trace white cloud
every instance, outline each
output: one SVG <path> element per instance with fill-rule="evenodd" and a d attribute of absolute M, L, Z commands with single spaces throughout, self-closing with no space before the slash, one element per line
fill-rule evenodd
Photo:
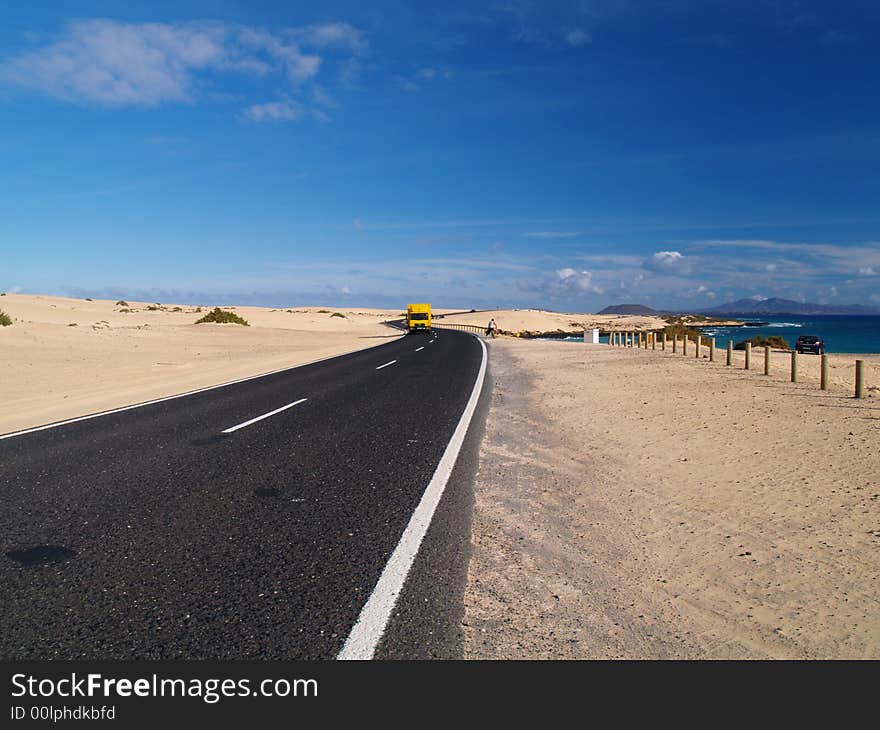
<path fill-rule="evenodd" d="M 644 268 L 658 272 L 672 273 L 681 269 L 685 261 L 685 257 L 679 251 L 660 251 L 655 253 L 643 263 Z"/>
<path fill-rule="evenodd" d="M 322 49 L 334 49 L 346 51 L 355 54 L 364 54 L 367 50 L 367 42 L 363 33 L 355 27 L 347 23 L 341 22 L 334 23 L 316 24 L 292 31 L 289 35 L 300 40 L 302 44 Z"/>
<path fill-rule="evenodd" d="M 564 268 L 556 272 L 556 279 L 549 282 L 549 289 L 558 293 L 602 293 L 602 289 L 592 283 L 592 273 L 588 271 L 580 271 L 570 268 Z"/>
<path fill-rule="evenodd" d="M 261 29 L 211 21 L 171 23 L 127 23 L 106 19 L 72 21 L 54 42 L 24 52 L 0 62 L 0 83 L 35 91 L 66 101 L 113 106 L 152 106 L 172 102 L 194 102 L 202 85 L 213 75 L 231 73 L 265 77 L 277 73 L 296 86 L 317 76 L 324 60 L 322 56 L 301 50 L 306 47 L 329 53 L 334 51 L 356 55 L 366 52 L 366 41 L 361 31 L 345 23 L 314 25 L 271 33 Z"/>
<path fill-rule="evenodd" d="M 565 32 L 565 40 L 571 47 L 579 47 L 584 45 L 590 43 L 592 39 L 590 34 L 585 31 L 581 28 L 575 28 Z"/>
<path fill-rule="evenodd" d="M 258 122 L 271 121 L 290 121 L 302 116 L 302 109 L 290 100 L 284 100 L 250 106 L 244 113 L 244 117 L 252 121 Z"/>
<path fill-rule="evenodd" d="M 765 267 L 766 271 L 771 273 L 776 271 L 777 269 L 777 264 L 773 263 L 767 263 Z"/>
<path fill-rule="evenodd" d="M 535 232 L 528 232 L 521 235 L 528 237 L 541 238 L 545 239 L 566 238 L 574 237 L 580 234 L 576 232 L 546 231 L 539 231 Z"/>
<path fill-rule="evenodd" d="M 878 273 L 873 267 L 869 266 L 861 267 L 858 271 L 859 275 L 864 276 L 874 276 Z"/>

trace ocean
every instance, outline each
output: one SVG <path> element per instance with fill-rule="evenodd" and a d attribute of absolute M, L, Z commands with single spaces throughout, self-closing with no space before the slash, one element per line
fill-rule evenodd
<path fill-rule="evenodd" d="M 800 335 L 817 335 L 824 341 L 827 353 L 880 353 L 880 316 L 817 315 L 804 317 L 785 316 L 775 317 L 756 317 L 754 321 L 768 322 L 767 326 L 753 327 L 723 327 L 705 328 L 701 330 L 709 337 L 716 337 L 716 342 L 721 346 L 726 347 L 726 341 L 731 338 L 735 344 L 739 341 L 759 335 L 768 336 L 782 336 L 792 347 Z"/>
<path fill-rule="evenodd" d="M 713 327 L 701 328 L 706 337 L 715 337 L 718 346 L 724 348 L 728 339 L 733 340 L 735 344 L 743 340 L 760 335 L 767 336 L 782 336 L 792 347 L 800 335 L 817 335 L 825 342 L 827 353 L 880 353 L 880 316 L 815 315 L 807 317 L 785 316 L 772 316 L 758 317 L 748 320 L 741 318 L 728 318 L 746 321 L 758 321 L 767 322 L 767 326 L 753 327 Z M 557 341 L 583 342 L 583 337 L 562 339 Z M 607 343 L 607 337 L 602 336 L 601 342 Z"/>

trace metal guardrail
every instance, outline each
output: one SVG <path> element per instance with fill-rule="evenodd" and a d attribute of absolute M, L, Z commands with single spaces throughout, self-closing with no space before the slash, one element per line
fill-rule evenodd
<path fill-rule="evenodd" d="M 431 327 L 453 329 L 461 329 L 467 331 L 479 333 L 485 333 L 487 327 L 460 323 L 439 323 L 434 321 Z"/>

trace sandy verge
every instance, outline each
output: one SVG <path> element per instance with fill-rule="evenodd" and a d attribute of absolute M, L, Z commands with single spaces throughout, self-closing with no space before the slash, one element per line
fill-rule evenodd
<path fill-rule="evenodd" d="M 818 357 L 800 356 L 803 383 L 788 383 L 787 357 L 779 353 L 770 377 L 742 370 L 741 352 L 734 367 L 676 355 L 580 344 L 498 339 L 490 344 L 494 388 L 477 478 L 472 557 L 466 594 L 465 656 L 471 658 L 880 658 L 880 409 L 880 356 L 867 356 L 869 397 L 859 402 L 851 397 L 852 357 L 832 356 L 832 390 L 818 390 Z"/>
<path fill-rule="evenodd" d="M 249 327 L 231 324 L 194 324 L 208 309 L 197 313 L 192 305 L 163 304 L 160 310 L 155 303 L 129 301 L 125 307 L 113 301 L 73 299 L 32 295 L 8 295 L 0 298 L 0 308 L 13 318 L 14 325 L 0 328 L 0 433 L 7 432 L 209 386 L 389 341 L 399 335 L 382 324 L 383 320 L 398 317 L 401 311 L 351 308 L 294 307 L 287 309 L 227 306 L 248 321 Z M 335 311 L 346 316 L 333 317 Z"/>

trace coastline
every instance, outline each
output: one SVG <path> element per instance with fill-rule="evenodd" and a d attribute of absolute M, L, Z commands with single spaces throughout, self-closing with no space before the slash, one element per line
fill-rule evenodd
<path fill-rule="evenodd" d="M 464 620 L 465 658 L 880 658 L 880 608 L 876 601 L 880 568 L 880 471 L 875 450 L 880 423 L 877 399 L 858 401 L 839 391 L 819 391 L 812 382 L 790 384 L 779 373 L 769 377 L 691 358 L 621 348 L 505 339 L 491 343 L 495 384 L 476 483 L 473 540 Z"/>

